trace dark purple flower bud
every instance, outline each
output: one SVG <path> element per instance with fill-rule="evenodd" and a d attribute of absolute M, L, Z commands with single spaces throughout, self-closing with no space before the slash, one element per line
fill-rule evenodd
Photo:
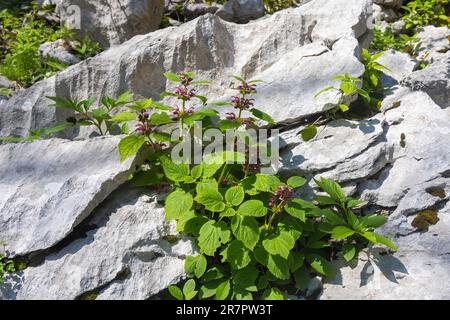
<path fill-rule="evenodd" d="M 180 108 L 177 106 L 175 106 L 170 112 L 171 115 L 175 117 L 178 117 L 179 116 L 181 112 L 180 113 Z"/>
<path fill-rule="evenodd" d="M 147 122 L 144 123 L 138 124 L 136 127 L 136 133 L 140 134 L 141 135 L 147 135 L 155 131 L 155 127 Z"/>
<path fill-rule="evenodd" d="M 243 109 L 248 109 L 254 105 L 253 101 L 255 100 L 253 99 L 248 99 L 242 98 L 235 96 L 234 95 L 231 99 L 231 102 L 232 104 L 235 108 L 245 110 Z"/>
<path fill-rule="evenodd" d="M 193 114 L 194 112 L 194 108 L 192 107 L 188 108 L 187 108 L 185 112 L 186 116 L 187 114 L 188 116 Z"/>
<path fill-rule="evenodd" d="M 236 121 L 237 119 L 237 117 L 235 113 L 226 113 L 226 119 L 230 121 Z"/>
<path fill-rule="evenodd" d="M 242 118 L 242 124 L 244 125 L 248 125 L 246 126 L 250 125 L 253 125 L 254 122 L 253 121 L 251 118 L 244 118 L 243 120 Z"/>
<path fill-rule="evenodd" d="M 185 86 L 189 86 L 190 84 L 193 80 L 193 78 L 187 76 L 184 72 L 181 72 L 177 74 L 180 79 L 182 84 Z"/>
<path fill-rule="evenodd" d="M 243 82 L 238 88 L 242 94 L 253 94 L 257 93 L 256 89 L 256 85 L 247 83 L 248 82 Z"/>
<path fill-rule="evenodd" d="M 145 112 L 139 115 L 139 121 L 144 122 L 149 119 L 150 115 L 148 112 Z"/>
<path fill-rule="evenodd" d="M 190 90 L 184 87 L 176 87 L 174 93 L 179 96 L 184 100 L 187 101 L 189 100 L 196 95 L 196 90 L 194 89 L 190 89 Z"/>

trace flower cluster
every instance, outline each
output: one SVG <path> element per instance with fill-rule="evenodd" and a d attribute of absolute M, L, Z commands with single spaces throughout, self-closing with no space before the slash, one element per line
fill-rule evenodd
<path fill-rule="evenodd" d="M 242 82 L 241 85 L 238 86 L 238 88 L 241 94 L 255 94 L 257 93 L 256 89 L 256 85 L 252 84 L 247 83 L 249 82 Z"/>
<path fill-rule="evenodd" d="M 183 118 L 192 115 L 194 112 L 194 108 L 192 107 L 186 108 L 184 111 L 182 110 L 177 106 L 175 106 L 170 112 L 171 115 L 176 118 Z"/>
<path fill-rule="evenodd" d="M 187 89 L 189 88 L 178 86 L 180 87 L 176 87 L 174 93 L 179 96 L 180 96 L 182 100 L 187 101 L 191 100 L 191 98 L 195 97 L 196 93 L 196 90 L 194 89 Z"/>
<path fill-rule="evenodd" d="M 254 99 L 247 99 L 242 97 L 234 96 L 231 98 L 231 102 L 234 108 L 242 110 L 246 110 L 255 105 L 253 104 Z"/>
<path fill-rule="evenodd" d="M 177 74 L 182 84 L 186 87 L 190 85 L 190 84 L 194 79 L 191 77 L 182 72 L 181 72 Z"/>
<path fill-rule="evenodd" d="M 275 208 L 278 200 L 280 203 L 280 209 L 284 209 L 285 205 L 292 200 L 293 196 L 294 196 L 294 192 L 293 188 L 285 186 L 280 186 L 275 193 L 270 199 L 269 202 L 269 206 L 271 209 Z"/>
<path fill-rule="evenodd" d="M 136 127 L 136 133 L 140 135 L 147 135 L 154 132 L 156 129 L 156 127 L 147 122 L 145 122 L 138 124 Z"/>

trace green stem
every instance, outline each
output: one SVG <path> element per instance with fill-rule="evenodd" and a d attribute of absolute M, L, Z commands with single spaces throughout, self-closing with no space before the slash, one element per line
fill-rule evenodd
<path fill-rule="evenodd" d="M 224 165 L 221 172 L 218 182 L 219 187 L 220 186 L 225 175 L 226 170 L 227 168 L 227 164 L 224 164 Z"/>

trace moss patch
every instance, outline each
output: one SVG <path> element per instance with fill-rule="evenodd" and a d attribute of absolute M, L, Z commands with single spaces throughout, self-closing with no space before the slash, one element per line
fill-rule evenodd
<path fill-rule="evenodd" d="M 411 224 L 414 227 L 421 231 L 425 232 L 429 230 L 429 226 L 437 224 L 440 219 L 439 219 L 437 210 L 431 209 L 427 210 L 425 210 L 419 213 L 414 219 Z"/>

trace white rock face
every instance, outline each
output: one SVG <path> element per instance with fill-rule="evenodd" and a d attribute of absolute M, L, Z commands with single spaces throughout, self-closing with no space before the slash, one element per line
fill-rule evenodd
<path fill-rule="evenodd" d="M 418 62 L 412 58 L 409 54 L 396 51 L 392 49 L 386 51 L 384 55 L 380 57 L 377 61 L 390 70 L 384 70 L 385 76 L 383 76 L 382 81 L 385 87 L 392 87 L 396 85 L 407 76 L 411 74 L 414 70 L 418 64 Z"/>
<path fill-rule="evenodd" d="M 394 8 L 400 8 L 403 3 L 403 0 L 374 0 L 374 4 L 375 3 L 382 6 Z"/>
<path fill-rule="evenodd" d="M 436 103 L 443 108 L 448 108 L 450 105 L 450 52 L 448 52 L 437 61 L 433 63 L 429 66 L 422 70 L 417 71 L 405 78 L 402 82 L 402 84 L 415 90 L 422 90 L 429 94 L 434 101 Z"/>
<path fill-rule="evenodd" d="M 98 299 L 146 299 L 160 292 L 170 285 L 179 282 L 184 276 L 184 257 L 196 254 L 189 239 L 178 238 L 175 243 L 168 242 L 166 236 L 177 236 L 173 223 L 165 223 L 164 209 L 156 202 L 157 197 L 142 190 L 120 189 L 105 201 L 93 214 L 89 221 L 90 229 L 83 238 L 74 241 L 60 250 L 48 256 L 42 265 L 27 268 L 20 276 L 20 281 L 13 290 L 3 290 L 6 298 L 37 300 L 67 300 L 82 298 L 84 294 L 91 293 Z"/>
<path fill-rule="evenodd" d="M 337 278 L 333 281 L 325 284 L 320 298 L 325 300 L 329 299 L 348 300 L 426 300 L 440 299 L 445 300 L 450 299 L 450 287 L 444 279 L 449 279 L 450 273 L 450 205 L 438 211 L 440 220 L 436 225 L 430 227 L 429 231 L 424 233 L 415 233 L 400 237 L 393 240 L 399 248 L 398 252 L 393 255 L 381 255 L 379 250 L 373 250 L 371 254 L 361 252 L 357 266 L 340 261 L 336 261 L 336 267 L 340 267 Z M 397 228 L 396 224 L 390 227 Z"/>
<path fill-rule="evenodd" d="M 122 43 L 130 39 L 136 35 L 148 33 L 157 29 L 161 21 L 164 11 L 164 0 L 66 0 L 57 2 L 56 11 L 60 16 L 63 24 L 68 23 L 74 29 L 79 30 L 82 35 L 87 35 L 93 40 L 97 41 L 105 48 Z"/>
<path fill-rule="evenodd" d="M 420 38 L 419 46 L 417 51 L 418 59 L 425 62 L 430 63 L 441 60 L 446 53 L 446 52 L 450 50 L 450 29 L 446 27 L 425 26 L 422 31 L 417 34 L 417 38 Z"/>
<path fill-rule="evenodd" d="M 390 127 L 386 135 L 387 142 L 394 147 L 393 162 L 375 179 L 369 179 L 359 184 L 363 199 L 368 200 L 383 207 L 397 207 L 401 200 L 414 186 L 437 179 L 445 177 L 450 167 L 450 141 L 447 137 L 450 133 L 450 116 L 431 100 L 429 96 L 422 92 L 414 92 L 400 97 L 397 101 L 401 103 L 399 107 L 387 111 L 385 120 Z M 402 134 L 405 138 L 405 147 L 401 146 Z"/>
<path fill-rule="evenodd" d="M 66 65 L 72 65 L 77 63 L 81 61 L 78 57 L 69 52 L 65 46 L 65 41 L 61 39 L 59 40 L 45 43 L 40 46 L 39 51 L 40 56 L 44 58 L 44 59 L 49 58 L 54 59 L 59 62 Z"/>
<path fill-rule="evenodd" d="M 0 232 L 2 240 L 8 244 L 8 249 L 14 255 L 21 255 L 49 248 L 61 241 L 81 222 L 113 191 L 127 180 L 130 174 L 134 172 L 138 159 L 134 157 L 121 164 L 118 149 L 119 137 L 110 137 L 108 138 L 98 138 L 86 141 L 69 141 L 54 139 L 28 143 L 8 144 L 0 146 L 0 222 Z"/>
<path fill-rule="evenodd" d="M 165 79 L 163 74 L 168 71 L 195 70 L 200 79 L 212 80 L 213 85 L 207 88 L 201 88 L 200 92 L 214 100 L 228 99 L 235 91 L 228 90 L 233 74 L 239 74 L 249 78 L 264 80 L 256 100 L 256 105 L 273 116 L 280 122 L 321 111 L 327 102 L 334 102 L 338 99 L 333 92 L 314 99 L 315 93 L 328 86 L 338 84 L 330 79 L 335 75 L 348 72 L 353 76 L 361 76 L 364 69 L 358 60 L 359 52 L 358 39 L 366 33 L 371 1 L 351 0 L 338 0 L 334 1 L 316 0 L 294 9 L 284 10 L 266 18 L 243 25 L 226 22 L 215 16 L 206 15 L 176 28 L 163 29 L 144 36 L 138 36 L 127 42 L 79 64 L 35 85 L 25 94 L 16 96 L 0 109 L 0 136 L 25 136 L 29 129 L 47 127 L 69 115 L 67 111 L 49 109 L 47 96 L 55 95 L 83 99 L 92 96 L 99 97 L 103 91 L 112 96 L 116 96 L 127 90 L 135 92 L 137 98 L 144 97 L 158 99 L 160 93 L 174 88 Z M 78 133 L 68 132 L 66 137 L 80 136 Z"/>

